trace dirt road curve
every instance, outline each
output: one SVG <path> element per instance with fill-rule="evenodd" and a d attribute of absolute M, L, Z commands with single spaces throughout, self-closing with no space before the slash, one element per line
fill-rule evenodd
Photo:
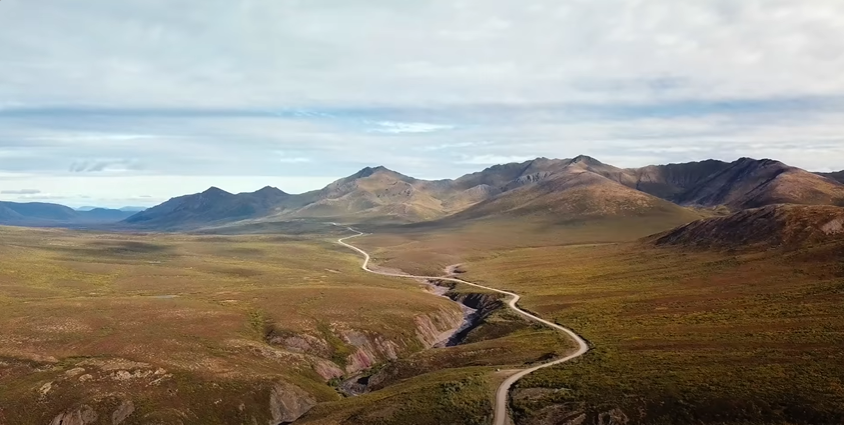
<path fill-rule="evenodd" d="M 509 407 L 508 398 L 511 387 L 517 382 L 526 376 L 539 370 L 567 362 L 584 355 L 589 351 L 589 347 L 585 340 L 571 330 L 533 315 L 520 309 L 517 304 L 520 299 L 518 294 L 500 290 L 476 284 L 459 279 L 442 277 L 420 276 L 373 271 L 368 267 L 372 257 L 363 250 L 344 241 L 366 235 L 352 228 L 331 223 L 336 226 L 344 227 L 357 234 L 339 239 L 338 243 L 359 253 L 365 258 L 361 268 L 370 273 L 386 276 L 419 279 L 434 279 L 454 282 L 469 285 L 509 296 L 507 303 L 512 310 L 530 320 L 538 322 L 565 333 L 577 343 L 579 347 L 578 351 L 571 355 L 545 364 L 521 371 L 510 377 L 501 384 L 496 393 L 493 425 L 508 425 L 512 423 L 509 414 Z"/>

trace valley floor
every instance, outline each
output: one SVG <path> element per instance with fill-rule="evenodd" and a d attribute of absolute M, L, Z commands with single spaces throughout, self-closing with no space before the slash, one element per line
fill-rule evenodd
<path fill-rule="evenodd" d="M 364 273 L 357 255 L 334 243 L 344 230 L 326 226 L 293 235 L 122 235 L 64 231 L 0 228 L 0 383 L 0 425 L 45 424 L 65 418 L 80 418 L 82 424 L 364 424 L 387 425 L 490 424 L 494 392 L 509 371 L 544 363 L 576 350 L 572 341 L 560 333 L 524 319 L 506 308 L 497 294 L 457 283 L 447 295 L 482 312 L 482 320 L 453 347 L 432 349 L 437 335 L 460 324 L 463 312 L 455 302 L 430 294 L 421 283 Z M 578 360 L 528 375 L 510 393 L 517 425 L 598 424 L 835 424 L 844 422 L 844 310 L 844 244 L 814 245 L 791 251 L 710 251 L 655 247 L 635 239 L 660 230 L 657 222 L 550 225 L 527 222 L 479 222 L 465 227 L 370 229 L 379 233 L 354 242 L 372 254 L 374 265 L 426 275 L 439 275 L 448 264 L 462 263 L 460 278 L 522 295 L 519 307 L 579 332 L 595 349 Z M 345 399 L 336 387 L 351 376 L 365 383 L 366 394 Z"/>

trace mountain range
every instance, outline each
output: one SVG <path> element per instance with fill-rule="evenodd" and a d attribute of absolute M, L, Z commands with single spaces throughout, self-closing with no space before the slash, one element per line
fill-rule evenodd
<path fill-rule="evenodd" d="M 120 207 L 122 208 L 116 209 L 119 211 L 126 212 L 135 213 L 143 211 L 147 209 L 146 207 L 132 206 Z M 100 209 L 108 209 L 110 208 L 105 208 L 93 206 L 85 206 L 77 208 L 76 207 L 76 211 L 80 211 L 85 212 Z"/>
<path fill-rule="evenodd" d="M 279 221 L 304 218 L 357 222 L 411 223 L 437 221 L 458 221 L 510 217 L 538 217 L 558 222 L 579 221 L 617 217 L 671 217 L 681 222 L 688 222 L 700 217 L 700 209 L 736 211 L 776 204 L 821 205 L 844 205 L 844 173 L 816 174 L 769 159 L 742 158 L 733 162 L 714 160 L 633 168 L 618 168 L 587 156 L 569 159 L 538 158 L 527 162 L 498 165 L 452 180 L 421 180 L 381 167 L 367 167 L 322 189 L 301 194 L 289 194 L 277 188 L 267 187 L 255 192 L 234 194 L 213 187 L 201 193 L 177 197 L 157 206 L 140 212 L 99 209 L 79 211 L 53 204 L 26 204 L 0 203 L 0 224 L 51 225 L 119 222 L 120 227 L 145 230 L 189 230 L 249 221 Z"/>
<path fill-rule="evenodd" d="M 126 211 L 113 209 L 99 208 L 76 210 L 62 205 L 47 203 L 26 203 L 4 202 L 0 201 L 0 224 L 45 227 L 75 225 L 94 225 L 118 222 L 134 215 L 137 211 L 130 210 Z"/>
<path fill-rule="evenodd" d="M 215 187 L 213 187 L 201 193 L 174 198 L 162 204 L 131 216 L 123 222 L 127 224 L 140 227 L 169 229 L 176 227 L 192 227 L 220 222 L 233 221 L 270 215 L 287 199 L 292 196 L 276 188 L 266 187 L 253 193 L 232 194 Z"/>
<path fill-rule="evenodd" d="M 247 220 L 265 221 L 307 218 L 361 222 L 385 222 L 408 223 L 441 220 L 473 220 L 500 217 L 542 217 L 558 221 L 586 220 L 622 216 L 671 216 L 693 221 L 699 209 L 725 208 L 734 211 L 774 204 L 844 205 L 844 184 L 829 177 L 816 174 L 772 160 L 744 158 L 731 162 L 713 160 L 635 168 L 618 168 L 587 156 L 579 156 L 571 159 L 538 158 L 527 162 L 498 165 L 452 180 L 419 180 L 382 167 L 368 167 L 351 176 L 339 180 L 319 190 L 295 195 L 270 187 L 251 193 L 232 194 L 216 188 L 197 194 L 179 197 L 128 218 L 124 223 L 133 227 L 162 230 L 183 230 Z"/>

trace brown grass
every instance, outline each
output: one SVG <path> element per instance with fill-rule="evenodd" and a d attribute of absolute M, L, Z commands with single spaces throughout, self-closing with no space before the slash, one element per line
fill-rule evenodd
<path fill-rule="evenodd" d="M 519 385 L 514 406 L 519 424 L 547 424 L 584 417 L 587 423 L 599 423 L 620 410 L 632 423 L 781 424 L 840 423 L 844 418 L 844 359 L 839 348 L 844 345 L 844 321 L 840 307 L 843 303 L 844 245 L 837 238 L 801 239 L 787 248 L 713 251 L 655 247 L 648 242 L 628 242 L 648 229 L 629 223 L 581 227 L 547 226 L 526 222 L 478 222 L 471 226 L 437 229 L 420 226 L 414 231 L 401 230 L 362 239 L 358 242 L 377 252 L 377 260 L 390 266 L 432 274 L 448 264 L 465 263 L 466 279 L 523 294 L 521 306 L 574 329 L 597 347 L 582 360 L 534 374 Z M 658 223 L 648 228 L 660 230 Z"/>
<path fill-rule="evenodd" d="M 838 423 L 844 414 L 843 362 L 844 328 L 840 306 L 844 300 L 840 256 L 844 251 L 840 244 L 819 246 L 789 253 L 778 251 L 735 255 L 709 252 L 649 248 L 638 243 L 612 246 L 578 247 L 552 247 L 509 251 L 467 264 L 469 278 L 522 293 L 522 306 L 574 328 L 596 346 L 596 350 L 577 362 L 534 374 L 519 385 L 523 389 L 535 388 L 568 389 L 538 398 L 524 398 L 516 404 L 521 423 L 540 424 L 547 413 L 564 405 L 567 414 L 585 413 L 593 421 L 600 413 L 618 407 L 639 423 Z"/>
<path fill-rule="evenodd" d="M 359 259 L 352 253 L 334 245 L 330 239 L 270 236 L 117 235 L 51 230 L 1 228 L 0 264 L 0 423 L 20 425 L 47 423 L 59 413 L 86 403 L 105 411 L 124 398 L 135 399 L 139 412 L 136 421 L 173 409 L 192 423 L 251 423 L 251 418 L 268 421 L 269 390 L 273 382 L 283 381 L 297 384 L 323 402 L 340 398 L 316 371 L 342 353 L 351 354 L 356 348 L 341 340 L 344 332 L 355 332 L 392 341 L 403 356 L 423 348 L 416 335 L 417 318 L 458 310 L 452 302 L 430 295 L 413 282 L 372 276 L 359 270 Z M 297 353 L 266 343 L 268 333 L 309 335 L 338 342 L 321 358 L 318 353 Z M 99 366 L 84 366 L 89 359 L 132 362 L 145 365 L 124 370 L 134 377 L 123 385 Z M 42 397 L 38 389 L 52 381 L 54 388 Z M 214 408 L 217 398 L 227 401 Z M 81 367 L 85 372 L 67 374 Z M 244 402 L 246 414 L 237 407 Z M 13 412 L 4 406 L 16 406 Z"/>

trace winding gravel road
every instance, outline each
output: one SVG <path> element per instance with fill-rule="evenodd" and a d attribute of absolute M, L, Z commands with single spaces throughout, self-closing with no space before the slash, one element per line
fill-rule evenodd
<path fill-rule="evenodd" d="M 333 225 L 346 228 L 357 234 L 339 239 L 338 243 L 359 253 L 365 258 L 361 268 L 366 271 L 371 273 L 385 276 L 418 279 L 450 281 L 488 290 L 509 296 L 507 304 L 512 310 L 530 320 L 538 322 L 565 333 L 578 344 L 579 348 L 576 352 L 564 358 L 521 371 L 511 376 L 500 385 L 496 393 L 493 425 L 507 425 L 512 423 L 509 414 L 509 408 L 508 398 L 511 387 L 522 378 L 539 370 L 567 362 L 582 356 L 590 350 L 587 342 L 571 330 L 531 314 L 521 309 L 517 306 L 520 296 L 514 293 L 476 284 L 459 279 L 444 277 L 420 276 L 376 271 L 369 268 L 371 257 L 367 252 L 344 241 L 367 235 L 350 227 L 332 223 Z"/>

